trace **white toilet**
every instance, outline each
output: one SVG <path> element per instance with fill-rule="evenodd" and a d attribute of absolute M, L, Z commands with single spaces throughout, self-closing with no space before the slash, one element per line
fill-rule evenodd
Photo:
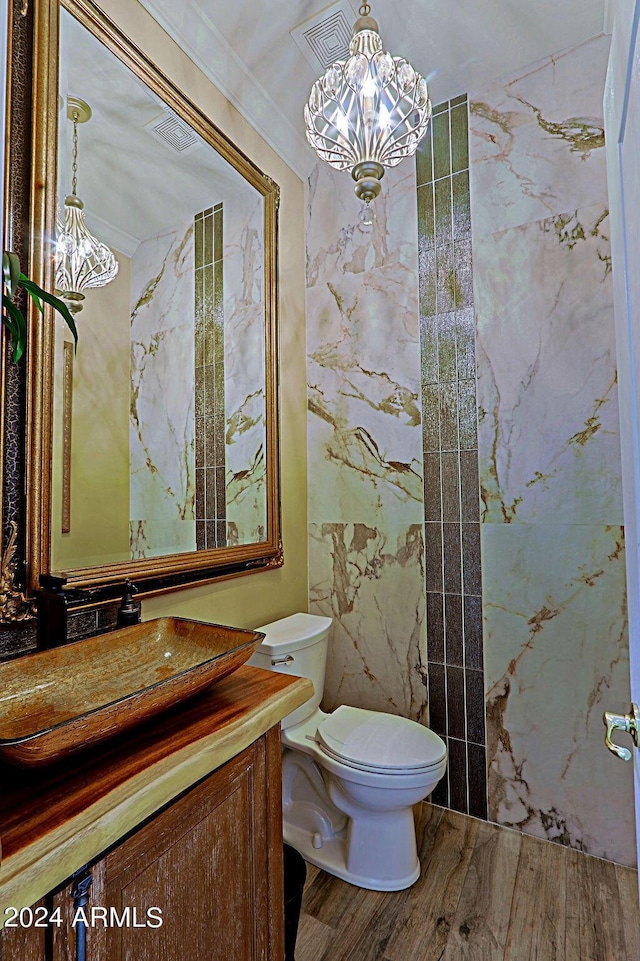
<path fill-rule="evenodd" d="M 446 771 L 446 745 L 437 735 L 419 723 L 393 715 L 344 706 L 327 715 L 318 708 L 323 695 L 330 618 L 299 613 L 257 628 L 267 636 L 248 664 L 271 670 L 310 678 L 314 685 L 314 696 L 282 721 L 283 765 L 283 828 L 285 841 L 297 849 L 309 862 L 352 884 L 372 890 L 393 891 L 409 887 L 420 875 L 412 807 L 431 793 Z"/>

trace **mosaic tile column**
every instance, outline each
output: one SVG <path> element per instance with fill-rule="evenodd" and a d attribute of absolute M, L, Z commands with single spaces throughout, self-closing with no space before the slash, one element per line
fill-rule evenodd
<path fill-rule="evenodd" d="M 195 305 L 196 327 L 195 339 L 196 417 L 195 437 L 196 481 L 195 509 L 196 513 L 196 541 L 198 550 L 226 546 L 225 436 L 224 335 L 223 284 L 223 206 L 221 203 L 195 216 Z"/>
<path fill-rule="evenodd" d="M 449 752 L 448 774 L 433 794 L 434 802 L 486 819 L 487 811 L 485 726 L 483 659 L 474 320 L 472 272 L 467 96 L 437 105 L 430 130 L 417 155 L 420 304 L 420 337 L 422 381 L 425 537 L 427 605 L 427 663 L 430 727 L 446 740 Z"/>

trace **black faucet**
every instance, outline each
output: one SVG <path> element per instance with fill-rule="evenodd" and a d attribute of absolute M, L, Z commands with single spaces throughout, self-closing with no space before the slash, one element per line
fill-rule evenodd
<path fill-rule="evenodd" d="M 41 587 L 36 593 L 37 615 L 37 649 L 42 650 L 63 645 L 67 642 L 69 596 L 63 589 L 67 579 L 63 577 L 41 574 L 39 579 Z"/>
<path fill-rule="evenodd" d="M 140 605 L 134 601 L 133 596 L 138 593 L 138 589 L 131 581 L 126 579 L 120 607 L 117 612 L 117 627 L 123 627 L 139 623 L 141 619 Z"/>

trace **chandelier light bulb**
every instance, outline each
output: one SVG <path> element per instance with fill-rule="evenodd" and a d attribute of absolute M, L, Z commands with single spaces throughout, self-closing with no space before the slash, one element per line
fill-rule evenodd
<path fill-rule="evenodd" d="M 72 193 L 65 198 L 64 221 L 58 216 L 56 221 L 57 235 L 55 250 L 55 276 L 56 292 L 64 299 L 73 314 L 82 310 L 85 289 L 104 286 L 114 278 L 118 271 L 118 263 L 112 251 L 92 235 L 86 226 L 83 202 L 77 195 L 78 124 L 88 121 L 91 116 L 91 108 L 83 101 L 70 97 L 68 101 L 67 116 L 74 124 L 73 144 Z"/>
<path fill-rule="evenodd" d="M 432 110 L 426 82 L 404 58 L 392 56 L 383 50 L 377 22 L 371 17 L 369 4 L 363 2 L 353 32 L 348 60 L 334 62 L 313 85 L 304 113 L 307 138 L 320 158 L 339 170 L 350 170 L 355 183 L 355 194 L 366 203 L 364 210 L 370 210 L 370 203 L 380 192 L 384 169 L 394 167 L 406 157 L 412 156 L 427 130 Z"/>

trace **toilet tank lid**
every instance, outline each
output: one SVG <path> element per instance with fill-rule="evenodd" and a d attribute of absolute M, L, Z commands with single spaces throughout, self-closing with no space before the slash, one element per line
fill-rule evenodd
<path fill-rule="evenodd" d="M 332 618 L 304 613 L 297 613 L 272 622 L 255 629 L 266 635 L 258 650 L 269 655 L 286 653 L 297 648 L 309 646 L 327 633 L 332 623 Z"/>

